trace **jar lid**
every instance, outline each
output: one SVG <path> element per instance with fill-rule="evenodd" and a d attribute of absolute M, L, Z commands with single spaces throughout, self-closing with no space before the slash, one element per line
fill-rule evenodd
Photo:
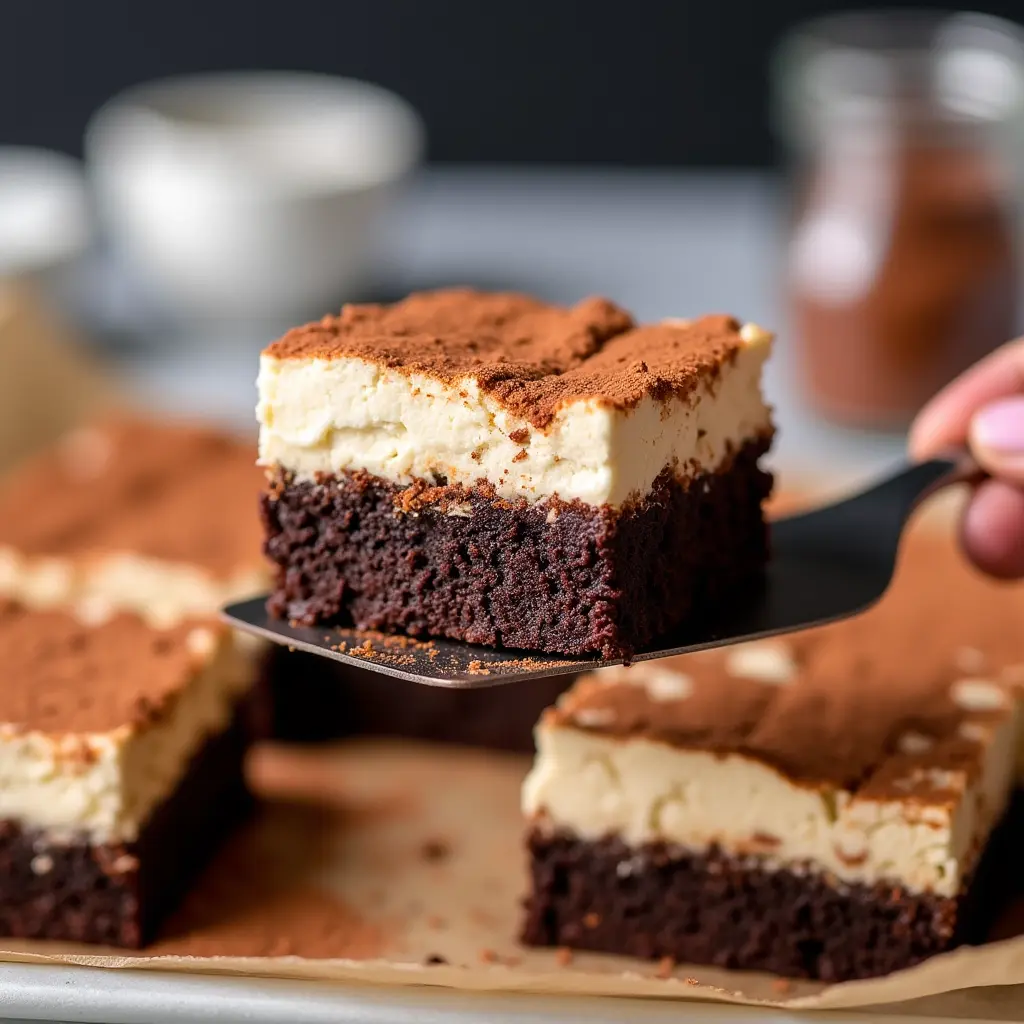
<path fill-rule="evenodd" d="M 898 126 L 906 130 L 974 128 L 1017 121 L 1024 115 L 1024 32 L 1009 22 L 983 15 L 924 12 L 868 12 L 837 15 L 811 21 L 793 31 L 778 49 L 773 68 L 776 86 L 774 116 L 779 134 L 795 143 L 838 125 L 845 128 Z"/>

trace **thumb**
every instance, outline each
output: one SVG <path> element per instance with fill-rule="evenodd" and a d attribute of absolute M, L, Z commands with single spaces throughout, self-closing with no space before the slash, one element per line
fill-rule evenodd
<path fill-rule="evenodd" d="M 984 469 L 995 477 L 1014 484 L 1024 485 L 1024 396 L 1016 396 L 998 400 L 986 405 L 973 415 L 970 422 L 969 439 L 972 453 Z"/>

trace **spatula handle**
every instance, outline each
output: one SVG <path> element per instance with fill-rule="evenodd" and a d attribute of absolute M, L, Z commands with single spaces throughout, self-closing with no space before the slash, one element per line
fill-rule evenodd
<path fill-rule="evenodd" d="M 802 538 L 812 537 L 819 529 L 825 539 L 834 537 L 836 531 L 842 531 L 852 554 L 859 542 L 871 546 L 887 538 L 895 546 L 908 518 L 921 503 L 940 490 L 956 484 L 977 482 L 986 477 L 985 473 L 967 450 L 963 448 L 951 450 L 936 458 L 907 464 L 858 493 L 836 503 L 779 520 L 772 529 L 780 536 L 791 530 L 799 530 Z"/>

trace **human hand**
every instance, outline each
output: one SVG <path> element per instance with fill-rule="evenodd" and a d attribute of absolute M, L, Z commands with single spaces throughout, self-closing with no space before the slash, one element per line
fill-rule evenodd
<path fill-rule="evenodd" d="M 969 557 L 984 571 L 1001 578 L 1024 577 L 1024 338 L 1008 343 L 967 371 L 943 390 L 917 416 L 910 433 L 910 453 L 919 460 L 930 457 L 951 446 L 967 444 L 976 460 L 991 476 L 977 487 L 960 523 L 962 543 Z"/>

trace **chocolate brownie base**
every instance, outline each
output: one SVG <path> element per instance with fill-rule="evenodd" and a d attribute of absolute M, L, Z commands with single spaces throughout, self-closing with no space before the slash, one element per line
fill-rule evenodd
<path fill-rule="evenodd" d="M 769 972 L 783 976 L 832 982 L 879 976 L 912 965 L 959 944 L 983 941 L 999 909 L 1015 891 L 1013 861 L 1023 830 L 1024 807 L 1020 799 L 991 838 L 976 874 L 977 881 L 958 897 L 908 892 L 893 884 L 832 884 L 820 875 L 782 870 L 768 871 L 713 848 L 704 854 L 672 852 L 662 844 L 650 844 L 640 853 L 613 838 L 590 842 L 563 835 L 548 836 L 535 830 L 528 837 L 531 884 L 520 938 L 529 946 L 558 946 L 651 959 L 670 957 L 676 962 Z"/>
<path fill-rule="evenodd" d="M 489 646 L 580 655 L 599 652 L 607 657 L 626 656 L 700 612 L 704 613 L 759 577 L 769 548 L 761 505 L 771 490 L 771 476 L 757 465 L 771 441 L 767 435 L 747 442 L 721 470 L 683 482 L 666 473 L 650 496 L 620 512 L 573 503 L 531 505 L 488 497 L 482 488 L 465 491 L 454 515 L 451 505 L 423 503 L 401 512 L 408 491 L 364 473 L 297 482 L 282 474 L 262 498 L 266 552 L 276 569 L 276 583 L 268 604 L 270 613 L 305 625 L 336 624 L 422 636 L 441 636 Z"/>
<path fill-rule="evenodd" d="M 173 795 L 157 808 L 134 843 L 93 844 L 87 840 L 53 844 L 45 831 L 24 829 L 16 821 L 0 821 L 0 934 L 18 938 L 61 940 L 139 948 L 151 940 L 165 915 L 173 910 L 189 883 L 248 809 L 250 800 L 243 778 L 243 758 L 251 729 L 251 708 L 247 705 L 228 729 L 211 739 L 198 751 Z"/>

